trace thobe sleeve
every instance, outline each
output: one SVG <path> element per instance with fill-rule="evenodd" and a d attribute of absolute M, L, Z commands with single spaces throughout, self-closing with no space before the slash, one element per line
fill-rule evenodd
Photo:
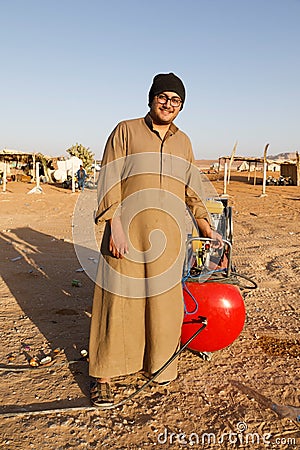
<path fill-rule="evenodd" d="M 205 202 L 206 198 L 200 172 L 198 168 L 196 167 L 193 153 L 191 145 L 189 140 L 187 147 L 187 162 L 188 162 L 186 174 L 185 201 L 187 205 L 190 209 L 193 215 L 197 219 L 206 219 L 212 227 L 212 222 L 211 217 L 206 207 Z"/>
<path fill-rule="evenodd" d="M 97 190 L 98 198 L 98 207 L 95 216 L 95 222 L 104 221 L 112 219 L 117 209 L 120 205 L 122 200 L 121 189 L 122 170 L 123 171 L 125 157 L 127 152 L 127 140 L 126 125 L 123 123 L 119 123 L 109 137 L 106 144 L 101 164 L 101 168 L 98 180 Z"/>

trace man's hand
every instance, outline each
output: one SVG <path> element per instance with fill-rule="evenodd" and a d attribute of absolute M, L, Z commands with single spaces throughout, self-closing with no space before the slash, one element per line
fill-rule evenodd
<path fill-rule="evenodd" d="M 203 219 L 196 219 L 199 229 L 203 237 L 211 238 L 217 242 L 219 248 L 222 248 L 223 246 L 223 240 L 221 235 L 214 230 L 212 230 L 207 220 Z"/>
<path fill-rule="evenodd" d="M 212 235 L 211 238 L 215 241 L 217 242 L 217 246 L 218 248 L 222 248 L 223 246 L 224 245 L 222 236 L 217 232 L 214 230 L 210 230 L 212 231 Z"/>
<path fill-rule="evenodd" d="M 116 217 L 110 220 L 111 234 L 110 238 L 109 249 L 113 255 L 117 258 L 121 258 L 122 259 L 125 254 L 128 253 L 128 245 L 127 241 L 122 225 L 120 218 L 121 217 Z"/>

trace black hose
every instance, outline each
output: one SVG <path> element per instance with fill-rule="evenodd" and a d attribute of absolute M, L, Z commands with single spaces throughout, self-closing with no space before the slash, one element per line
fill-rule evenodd
<path fill-rule="evenodd" d="M 190 343 L 194 339 L 206 328 L 207 324 L 207 320 L 205 317 L 199 316 L 199 319 L 203 321 L 201 323 L 202 327 L 197 330 L 180 349 L 178 349 L 160 369 L 154 374 L 153 374 L 151 378 L 139 388 L 126 398 L 115 404 L 107 406 L 101 406 L 101 409 L 113 409 L 118 407 L 124 404 L 130 400 L 141 392 L 147 387 L 166 369 L 181 353 Z"/>

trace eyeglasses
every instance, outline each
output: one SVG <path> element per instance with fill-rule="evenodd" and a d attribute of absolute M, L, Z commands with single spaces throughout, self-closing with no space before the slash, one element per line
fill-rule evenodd
<path fill-rule="evenodd" d="M 180 106 L 182 102 L 182 100 L 178 97 L 168 97 L 168 96 L 164 94 L 160 94 L 156 96 L 157 98 L 158 103 L 162 104 L 166 104 L 169 100 L 170 101 L 170 105 L 175 108 Z"/>

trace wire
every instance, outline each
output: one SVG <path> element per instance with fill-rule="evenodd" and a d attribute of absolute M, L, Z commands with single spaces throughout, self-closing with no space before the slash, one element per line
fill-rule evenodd
<path fill-rule="evenodd" d="M 226 284 L 230 284 L 238 286 L 241 289 L 256 289 L 258 286 L 256 282 L 252 279 L 251 278 L 239 273 L 235 272 L 231 272 L 231 275 L 228 277 L 211 278 L 206 281 L 207 282 L 218 282 Z M 249 285 L 241 284 L 241 282 L 236 278 L 242 278 L 246 280 L 250 283 L 252 283 Z"/>

